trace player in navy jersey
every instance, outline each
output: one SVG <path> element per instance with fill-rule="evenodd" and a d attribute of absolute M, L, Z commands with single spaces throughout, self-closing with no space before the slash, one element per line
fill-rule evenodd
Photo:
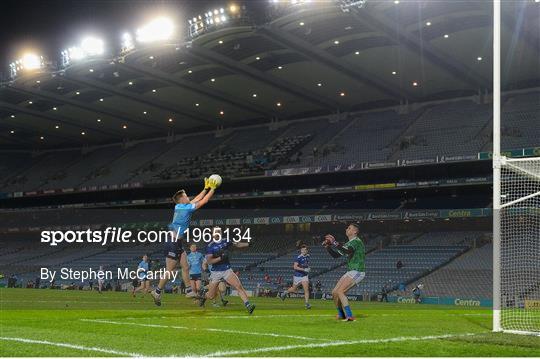
<path fill-rule="evenodd" d="M 135 286 L 133 289 L 132 294 L 135 298 L 135 294 L 139 291 L 143 291 L 143 294 L 146 293 L 150 292 L 150 279 L 149 281 L 148 276 L 149 264 L 148 257 L 146 254 L 142 257 L 142 261 L 139 263 L 137 271 L 137 277 L 140 282 L 140 283 L 139 287 L 135 288 Z"/>
<path fill-rule="evenodd" d="M 293 278 L 293 284 L 288 290 L 283 292 L 279 295 L 282 300 L 285 300 L 287 296 L 291 293 L 296 293 L 300 285 L 302 286 L 304 293 L 305 305 L 306 309 L 311 309 L 311 306 L 309 302 L 309 278 L 308 274 L 310 271 L 310 265 L 309 267 L 310 258 L 308 246 L 304 244 L 300 244 L 300 253 L 296 258 L 293 264 L 294 273 Z"/>
<path fill-rule="evenodd" d="M 211 265 L 210 281 L 207 292 L 201 291 L 200 295 L 200 306 L 204 306 L 205 301 L 208 299 L 212 300 L 216 297 L 221 280 L 224 281 L 236 290 L 241 298 L 249 314 L 252 314 L 256 306 L 249 302 L 248 296 L 238 277 L 231 268 L 228 252 L 231 246 L 242 248 L 248 247 L 250 243 L 242 242 L 233 242 L 226 239 L 222 238 L 220 227 L 213 227 L 213 241 L 210 242 L 206 250 L 206 257 L 208 265 Z"/>
<path fill-rule="evenodd" d="M 151 294 L 156 305 L 161 306 L 161 293 L 166 284 L 172 277 L 172 273 L 180 262 L 183 281 L 187 287 L 190 283 L 189 274 L 189 266 L 187 260 L 187 256 L 182 246 L 184 239 L 185 233 L 189 228 L 190 223 L 193 212 L 202 207 L 211 199 L 218 185 L 213 179 L 204 178 L 205 185 L 204 188 L 195 198 L 190 199 L 184 190 L 179 190 L 173 195 L 172 199 L 175 204 L 174 215 L 172 221 L 169 225 L 170 237 L 165 244 L 166 270 L 163 278 L 161 278 L 157 287 Z"/>
<path fill-rule="evenodd" d="M 207 283 L 205 284 L 204 289 L 208 289 L 209 282 L 212 265 L 208 265 L 206 255 L 203 260 L 202 267 L 203 268 L 202 281 Z M 221 280 L 218 285 L 217 290 L 222 305 L 225 306 L 229 303 L 225 298 L 227 290 L 227 285 L 225 281 Z M 212 303 L 214 307 L 220 307 L 216 300 L 217 295 L 212 299 Z"/>

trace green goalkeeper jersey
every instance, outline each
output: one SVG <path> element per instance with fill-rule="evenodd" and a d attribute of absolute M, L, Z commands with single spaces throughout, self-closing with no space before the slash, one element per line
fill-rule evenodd
<path fill-rule="evenodd" d="M 353 249 L 354 253 L 348 257 L 347 264 L 347 270 L 355 270 L 361 272 L 365 272 L 365 249 L 363 241 L 358 237 L 354 237 L 344 244 L 342 248 L 349 249 Z"/>

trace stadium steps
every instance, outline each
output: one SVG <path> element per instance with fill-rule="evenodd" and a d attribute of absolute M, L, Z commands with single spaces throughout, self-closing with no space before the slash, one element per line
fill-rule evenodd
<path fill-rule="evenodd" d="M 321 123 L 312 124 L 316 127 L 316 131 L 309 130 L 303 131 L 307 134 L 311 134 L 312 136 L 308 142 L 307 142 L 299 149 L 303 154 L 300 160 L 300 164 L 296 167 L 303 167 L 319 165 L 318 159 L 313 155 L 313 149 L 318 147 L 319 153 L 328 145 L 331 143 L 330 139 L 335 139 L 335 134 L 341 131 L 342 128 L 350 125 L 353 120 L 347 118 L 336 122 L 330 122 L 330 119 L 318 120 L 320 121 L 325 121 Z"/>
<path fill-rule="evenodd" d="M 475 134 L 475 138 L 486 138 L 480 148 L 480 152 L 486 151 L 490 150 L 493 138 L 492 129 L 493 131 L 493 116 L 491 116 L 489 121 Z M 501 108 L 505 106 L 510 103 L 512 98 L 505 98 L 507 99 L 502 98 Z"/>
<path fill-rule="evenodd" d="M 399 144 L 399 143 L 404 137 L 409 136 L 417 124 L 422 120 L 424 116 L 429 116 L 429 115 L 435 106 L 426 106 L 417 116 L 413 117 L 413 119 L 405 128 L 400 135 L 396 137 L 394 141 L 389 145 L 391 152 L 388 157 L 389 160 L 395 160 L 399 159 L 401 150 Z"/>
<path fill-rule="evenodd" d="M 89 181 L 91 179 L 85 179 L 85 177 L 89 175 L 98 169 L 108 165 L 123 155 L 124 155 L 124 151 L 119 151 L 117 155 L 113 158 L 108 157 L 105 162 L 98 163 L 94 164 L 90 167 L 86 168 L 88 171 L 82 171 L 78 173 L 79 175 L 77 182 L 75 182 L 76 178 L 73 178 L 73 185 L 66 186 L 68 187 L 78 188 L 83 186 L 84 183 Z M 68 174 L 72 171 L 75 172 L 79 172 L 74 170 L 75 167 L 80 165 L 85 162 L 85 158 L 83 157 L 77 161 L 73 162 L 70 166 L 64 169 Z M 92 151 L 85 154 L 85 156 L 92 156 L 95 152 L 100 150 L 105 147 L 100 148 L 96 148 Z M 65 185 L 61 185 L 60 188 L 65 188 Z M 58 189 L 58 186 L 54 187 Z M 51 188 L 50 186 L 47 188 Z"/>
<path fill-rule="evenodd" d="M 414 126 L 416 122 L 418 122 L 422 116 L 431 109 L 432 106 L 426 106 L 410 114 L 411 118 L 409 123 L 393 140 L 389 142 L 387 146 L 391 151 L 387 158 L 389 160 L 394 159 L 395 155 L 400 151 L 399 146 L 399 141 L 403 138 L 410 128 Z"/>
<path fill-rule="evenodd" d="M 270 169 L 274 169 L 284 165 L 286 164 L 294 153 L 296 153 L 302 149 L 306 144 L 310 142 L 313 137 L 312 135 L 308 135 L 294 147 L 285 155 L 281 158 L 277 160 L 277 162 L 272 165 Z M 272 142 L 277 144 L 277 140 Z M 282 138 L 285 139 L 287 138 Z"/>
<path fill-rule="evenodd" d="M 77 156 L 71 161 L 70 161 L 66 164 L 59 167 L 55 169 L 55 172 L 61 172 L 65 171 L 71 166 L 76 163 L 80 160 Z M 37 190 L 41 188 L 48 183 L 48 179 L 39 179 L 39 183 L 36 182 L 36 186 L 32 187 L 33 188 L 28 188 L 28 190 Z M 37 174 L 38 176 L 40 171 L 35 171 L 35 167 L 36 167 L 40 166 L 42 162 L 44 162 L 48 159 L 44 156 L 41 161 L 37 163 L 29 169 L 28 168 L 27 172 L 32 172 Z M 58 163 L 58 161 L 55 162 Z"/>
<path fill-rule="evenodd" d="M 32 181 L 32 179 L 28 178 L 28 175 L 38 176 L 41 175 L 41 171 L 37 171 L 34 169 L 38 168 L 48 161 L 52 153 L 46 153 L 39 156 L 35 162 L 33 161 L 27 166 L 22 166 L 21 170 L 6 178 L 2 183 L 6 183 L 11 180 L 21 176 L 27 177 L 27 180 L 20 185 L 25 186 L 25 190 L 29 191 L 38 189 L 47 181 L 41 178 L 33 181 L 34 185 L 27 187 L 27 182 Z M 81 158 L 75 157 L 73 160 L 64 165 L 62 163 L 57 161 L 56 164 L 61 166 L 56 168 L 56 172 L 62 171 L 66 171 L 68 167 L 77 162 Z M 19 184 L 12 185 L 4 185 L 2 191 L 18 191 Z"/>
<path fill-rule="evenodd" d="M 352 290 L 350 294 L 363 294 L 371 296 L 379 293 L 383 285 L 391 283 L 394 290 L 401 283 L 407 283 L 416 278 L 423 276 L 469 248 L 465 246 L 453 245 L 445 246 L 440 244 L 444 239 L 439 238 L 439 242 L 433 241 L 432 245 L 415 245 L 415 242 L 432 236 L 437 237 L 432 233 L 428 232 L 419 236 L 415 234 L 403 236 L 398 241 L 395 237 L 392 243 L 408 243 L 406 244 L 391 244 L 381 249 L 370 251 L 366 258 L 366 267 L 368 275 L 360 285 Z M 332 270 L 318 276 L 326 292 L 330 289 L 346 270 L 344 264 Z M 399 259 L 404 265 L 399 269 L 395 266 Z M 455 232 L 455 236 L 461 236 L 464 232 Z"/>
<path fill-rule="evenodd" d="M 426 272 L 422 273 L 422 274 L 410 279 L 409 281 L 404 284 L 409 285 L 414 282 L 418 281 L 422 278 L 423 278 L 436 271 L 445 266 L 454 260 L 458 258 L 466 253 L 472 249 L 469 246 L 468 248 L 462 251 L 457 253 L 446 261 L 441 263 L 441 264 Z"/>
<path fill-rule="evenodd" d="M 136 177 L 140 176 L 140 173 L 137 173 L 137 169 L 138 170 L 152 163 L 160 157 L 170 149 L 166 144 L 162 150 L 160 151 L 154 156 L 131 171 L 132 174 L 126 179 L 126 183 L 130 183 L 137 182 Z"/>
<path fill-rule="evenodd" d="M 453 296 L 458 297 L 463 296 L 469 298 L 490 298 L 492 287 L 492 242 L 485 245 L 467 250 L 426 275 L 418 278 L 408 284 L 408 292 L 419 283 L 424 283 L 424 295 L 429 296 Z"/>
<path fill-rule="evenodd" d="M 50 252 L 43 253 L 37 254 L 34 256 L 27 257 L 23 258 L 19 258 L 14 261 L 6 263 L 3 263 L 3 265 L 7 265 L 7 266 L 11 265 L 16 264 L 22 260 L 27 261 L 34 261 L 40 258 L 46 257 L 52 255 L 57 255 L 61 253 L 61 252 L 65 250 L 65 248 L 57 248 Z"/>

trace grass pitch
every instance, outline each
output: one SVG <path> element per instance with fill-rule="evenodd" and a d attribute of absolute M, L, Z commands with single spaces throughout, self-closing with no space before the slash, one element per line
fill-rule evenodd
<path fill-rule="evenodd" d="M 313 300 L 311 310 L 304 309 L 302 299 L 289 299 L 284 302 L 273 298 L 253 298 L 257 308 L 252 316 L 248 316 L 238 297 L 231 297 L 228 307 L 214 308 L 209 302 L 204 309 L 180 295 L 164 295 L 162 307 L 156 307 L 149 296 L 133 298 L 129 293 L 108 292 L 101 295 L 95 292 L 19 289 L 0 289 L 0 356 L 274 356 L 329 356 L 333 357 L 356 356 L 540 356 L 540 337 L 523 336 L 491 333 L 491 310 L 423 305 L 352 302 L 352 308 L 358 319 L 355 323 L 336 321 L 332 301 Z"/>

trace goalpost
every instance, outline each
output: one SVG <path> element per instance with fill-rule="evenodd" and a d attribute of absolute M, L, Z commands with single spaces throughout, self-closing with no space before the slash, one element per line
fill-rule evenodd
<path fill-rule="evenodd" d="M 494 0 L 493 55 L 493 199 L 493 331 L 540 335 L 540 157 L 520 158 L 506 158 L 501 155 L 501 37 L 501 0 Z"/>

